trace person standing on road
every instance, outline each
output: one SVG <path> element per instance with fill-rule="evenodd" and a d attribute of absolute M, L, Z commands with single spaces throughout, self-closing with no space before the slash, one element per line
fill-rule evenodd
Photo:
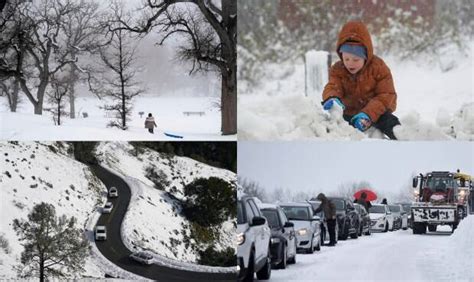
<path fill-rule="evenodd" d="M 384 198 L 381 203 L 382 204 L 387 205 L 388 203 L 386 198 Z"/>
<path fill-rule="evenodd" d="M 369 210 L 372 205 L 369 200 L 368 202 L 367 199 L 367 194 L 364 192 L 362 192 L 360 197 L 354 201 L 356 203 L 361 205 L 365 207 L 368 212 Z"/>
<path fill-rule="evenodd" d="M 148 116 L 145 121 L 145 128 L 147 128 L 149 132 L 149 133 L 154 134 L 154 127 L 157 127 L 155 120 L 151 113 L 149 113 Z"/>
<path fill-rule="evenodd" d="M 320 193 L 317 197 L 318 200 L 321 201 L 321 205 L 315 210 L 315 214 L 316 213 L 323 211 L 326 219 L 326 223 L 327 223 L 330 240 L 329 244 L 326 246 L 335 246 L 336 242 L 335 234 L 336 220 L 336 208 L 334 204 L 322 193 Z"/>

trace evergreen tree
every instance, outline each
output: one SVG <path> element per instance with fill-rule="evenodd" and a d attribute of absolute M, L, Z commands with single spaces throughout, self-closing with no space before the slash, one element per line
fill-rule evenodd
<path fill-rule="evenodd" d="M 36 205 L 28 216 L 28 220 L 16 219 L 13 222 L 13 227 L 23 243 L 24 249 L 21 255 L 21 263 L 24 265 L 19 270 L 21 277 L 39 276 L 40 281 L 44 281 L 46 277 L 64 277 L 73 273 L 84 270 L 85 259 L 88 253 L 88 243 L 81 230 L 75 227 L 76 221 L 74 217 L 68 218 L 64 215 L 57 217 L 54 206 L 43 202 Z"/>

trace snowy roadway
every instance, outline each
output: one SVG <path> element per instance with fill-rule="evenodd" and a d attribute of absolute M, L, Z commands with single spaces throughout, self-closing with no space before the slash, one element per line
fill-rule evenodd
<path fill-rule="evenodd" d="M 438 280 L 451 281 L 455 280 L 474 281 L 474 248 L 472 234 L 474 223 L 474 215 L 469 215 L 460 225 L 456 232 L 460 231 L 462 236 L 451 236 L 451 229 L 447 227 L 440 227 L 438 232 L 434 233 L 429 232 L 425 235 L 413 235 L 411 229 L 384 233 L 374 233 L 370 236 L 364 236 L 357 239 L 349 239 L 345 241 L 339 241 L 336 247 L 322 247 L 321 251 L 313 254 L 297 254 L 296 265 L 290 265 L 284 270 L 272 270 L 271 281 L 308 280 L 312 281 L 331 280 L 347 281 L 352 280 L 372 281 L 389 280 L 395 281 Z M 465 253 L 453 252 L 454 250 L 462 251 Z"/>

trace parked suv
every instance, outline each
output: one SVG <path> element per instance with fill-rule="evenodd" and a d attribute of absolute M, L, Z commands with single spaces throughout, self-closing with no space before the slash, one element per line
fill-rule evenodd
<path fill-rule="evenodd" d="M 339 240 L 346 240 L 349 235 L 354 239 L 358 239 L 359 225 L 360 225 L 359 221 L 359 217 L 351 200 L 347 198 L 343 197 L 328 197 L 328 199 L 332 201 L 336 207 L 336 215 L 339 228 Z"/>
<path fill-rule="evenodd" d="M 296 253 L 297 247 L 296 236 L 293 223 L 289 221 L 280 206 L 273 204 L 259 204 L 259 208 L 267 220 L 268 223 L 271 230 L 271 249 L 272 265 L 273 265 L 280 269 L 285 269 L 287 265 L 287 262 L 292 264 L 296 262 Z"/>
<path fill-rule="evenodd" d="M 237 255 L 239 271 L 239 280 L 243 279 L 246 281 L 253 281 L 255 271 L 259 280 L 266 280 L 270 278 L 271 274 L 271 259 L 270 244 L 271 232 L 266 220 L 257 206 L 258 199 L 245 195 L 238 195 L 237 208 Z"/>
<path fill-rule="evenodd" d="M 355 203 L 354 206 L 359 216 L 359 224 L 360 222 L 359 231 L 359 236 L 362 236 L 362 234 L 366 235 L 370 235 L 370 226 L 371 222 L 369 214 L 365 207 L 359 204 Z"/>
<path fill-rule="evenodd" d="M 294 225 L 296 232 L 297 243 L 297 247 L 299 250 L 303 250 L 308 253 L 312 253 L 316 250 L 319 251 L 321 246 L 321 239 L 320 235 L 321 231 L 320 226 L 321 221 L 319 217 L 313 215 L 313 211 L 312 206 L 308 203 L 282 203 L 280 205 L 287 217 Z"/>

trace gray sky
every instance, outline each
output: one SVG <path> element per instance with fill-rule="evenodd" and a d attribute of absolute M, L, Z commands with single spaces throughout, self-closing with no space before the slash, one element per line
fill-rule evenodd
<path fill-rule="evenodd" d="M 405 142 L 367 141 L 349 142 L 345 141 L 317 142 L 246 142 L 240 141 L 238 145 L 238 175 L 256 181 L 269 192 L 273 189 L 280 187 L 303 191 L 326 192 L 335 191 L 340 183 L 368 181 L 373 185 L 373 189 L 386 194 L 396 194 L 411 181 L 411 174 L 436 170 L 449 171 L 455 171 L 459 168 L 463 172 L 474 174 L 474 142 Z"/>

